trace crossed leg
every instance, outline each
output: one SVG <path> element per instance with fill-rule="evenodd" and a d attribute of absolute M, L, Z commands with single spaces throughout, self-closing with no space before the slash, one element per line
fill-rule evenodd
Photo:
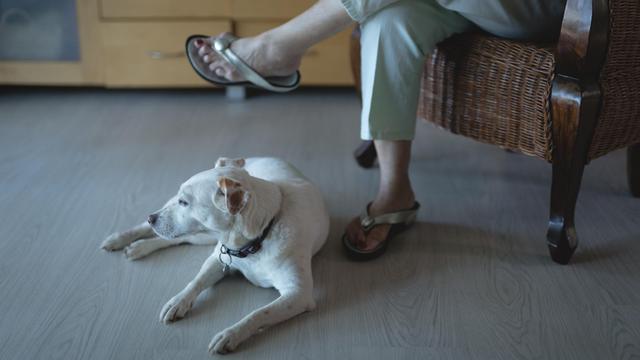
<path fill-rule="evenodd" d="M 335 34 L 348 26 L 352 21 L 339 0 L 319 0 L 307 10 L 284 24 L 254 37 L 241 38 L 232 43 L 231 49 L 246 63 L 263 76 L 284 76 L 292 74 L 299 67 L 303 55 L 311 46 Z M 223 59 L 219 58 L 212 48 L 212 43 L 209 39 L 196 44 L 199 48 L 199 54 L 204 62 L 209 64 L 209 69 L 217 75 L 233 81 L 243 80 L 242 76 L 229 64 Z"/>

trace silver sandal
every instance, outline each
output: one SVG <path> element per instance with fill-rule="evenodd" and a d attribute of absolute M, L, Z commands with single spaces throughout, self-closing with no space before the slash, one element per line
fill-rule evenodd
<path fill-rule="evenodd" d="M 231 34 L 225 34 L 213 40 L 213 48 L 216 53 L 237 69 L 236 70 L 247 80 L 234 82 L 219 76 L 210 70 L 208 66 L 198 54 L 197 40 L 206 40 L 211 38 L 203 35 L 193 35 L 188 38 L 186 42 L 186 49 L 187 57 L 191 65 L 198 75 L 207 81 L 213 84 L 224 87 L 229 86 L 250 86 L 281 93 L 292 91 L 298 87 L 300 82 L 300 73 L 298 71 L 288 76 L 281 76 L 263 77 L 236 55 L 230 48 L 231 44 L 238 38 Z"/>
<path fill-rule="evenodd" d="M 360 224 L 365 234 L 368 234 L 374 227 L 385 224 L 391 225 L 386 238 L 377 246 L 374 249 L 365 251 L 359 249 L 352 244 L 346 233 L 342 236 L 342 241 L 347 254 L 352 259 L 358 261 L 364 261 L 371 260 L 380 256 L 386 251 L 389 242 L 393 237 L 410 228 L 415 221 L 418 209 L 420 208 L 419 202 L 415 202 L 411 208 L 391 213 L 384 214 L 373 217 L 369 215 L 368 210 L 371 203 L 368 204 L 364 212 L 360 217 Z"/>

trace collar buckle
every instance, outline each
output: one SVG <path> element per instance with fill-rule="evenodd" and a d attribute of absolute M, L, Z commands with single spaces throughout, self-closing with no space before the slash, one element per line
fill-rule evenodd
<path fill-rule="evenodd" d="M 231 256 L 242 258 L 255 253 L 259 251 L 262 247 L 262 243 L 268 235 L 276 219 L 272 219 L 259 237 L 251 241 L 246 245 L 239 249 L 230 249 L 224 245 L 221 245 L 220 250 L 221 254 L 228 255 L 231 259 Z"/>

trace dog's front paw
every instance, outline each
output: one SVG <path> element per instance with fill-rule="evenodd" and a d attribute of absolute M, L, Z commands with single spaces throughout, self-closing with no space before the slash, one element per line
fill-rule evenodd
<path fill-rule="evenodd" d="M 247 338 L 241 334 L 243 333 L 234 327 L 230 327 L 222 331 L 213 337 L 208 349 L 210 355 L 221 354 L 225 354 L 234 351 L 240 343 Z"/>
<path fill-rule="evenodd" d="M 166 324 L 183 318 L 192 307 L 194 299 L 188 296 L 183 295 L 183 293 L 179 293 L 166 303 L 163 307 L 160 314 L 160 321 Z"/>
<path fill-rule="evenodd" d="M 124 253 L 125 257 L 129 260 L 136 260 L 146 256 L 156 249 L 148 246 L 147 245 L 145 240 L 139 240 L 124 248 Z"/>
<path fill-rule="evenodd" d="M 131 243 L 129 237 L 122 233 L 113 233 L 104 240 L 101 245 L 101 249 L 109 251 L 113 251 L 120 250 Z"/>

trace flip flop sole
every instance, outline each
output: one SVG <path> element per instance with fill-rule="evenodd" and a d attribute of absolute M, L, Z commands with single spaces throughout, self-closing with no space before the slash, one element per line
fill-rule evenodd
<path fill-rule="evenodd" d="M 235 82 L 216 75 L 208 70 L 208 64 L 204 63 L 198 54 L 198 49 L 195 45 L 195 41 L 199 39 L 209 39 L 208 36 L 198 34 L 189 36 L 185 43 L 185 49 L 188 61 L 194 70 L 201 78 L 210 83 L 221 87 L 236 86 L 248 86 L 273 91 L 272 89 L 267 89 L 261 86 L 255 84 L 249 81 L 241 81 Z M 301 76 L 298 70 L 290 76 L 278 77 L 267 77 L 263 79 L 273 86 L 279 89 L 277 92 L 287 92 L 296 89 L 299 85 Z"/>

